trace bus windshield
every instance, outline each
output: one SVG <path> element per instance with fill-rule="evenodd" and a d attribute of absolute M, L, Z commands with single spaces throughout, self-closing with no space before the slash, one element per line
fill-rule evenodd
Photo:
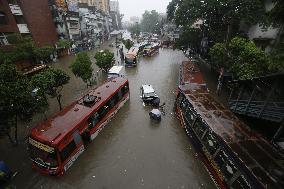
<path fill-rule="evenodd" d="M 41 166 L 47 168 L 55 168 L 59 165 L 58 164 L 56 156 L 56 153 L 54 149 L 54 148 L 48 146 L 32 139 L 30 137 L 29 142 L 29 149 L 30 157 L 32 160 L 32 161 Z"/>

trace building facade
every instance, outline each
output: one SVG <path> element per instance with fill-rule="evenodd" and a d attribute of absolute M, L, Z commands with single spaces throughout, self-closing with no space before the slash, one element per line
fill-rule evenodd
<path fill-rule="evenodd" d="M 112 19 L 113 28 L 116 30 L 120 30 L 122 28 L 121 25 L 121 17 L 119 7 L 119 2 L 117 1 L 110 1 L 110 15 Z"/>
<path fill-rule="evenodd" d="M 54 24 L 49 6 L 48 0 L 0 0 L 0 46 L 5 46 L 9 45 L 9 41 L 7 37 L 10 34 L 16 33 L 20 34 L 24 36 L 31 36 L 37 46 L 54 45 L 58 40 L 56 29 Z"/>

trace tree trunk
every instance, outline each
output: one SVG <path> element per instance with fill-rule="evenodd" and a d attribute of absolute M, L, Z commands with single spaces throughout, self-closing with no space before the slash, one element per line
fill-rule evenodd
<path fill-rule="evenodd" d="M 12 138 L 9 131 L 6 132 L 8 133 L 6 133 L 9 139 L 9 140 L 11 143 L 12 144 L 13 144 L 14 146 L 15 142 Z"/>
<path fill-rule="evenodd" d="M 18 145 L 18 131 L 17 122 L 18 124 L 17 119 L 17 114 L 15 117 L 15 131 L 14 135 L 15 141 L 15 145 Z"/>
<path fill-rule="evenodd" d="M 56 96 L 56 98 L 58 102 L 60 110 L 62 110 L 61 97 L 63 96 L 60 94 Z"/>
<path fill-rule="evenodd" d="M 231 36 L 232 26 L 231 22 L 228 22 L 227 29 L 226 37 L 225 41 L 226 47 L 227 48 L 229 44 Z"/>

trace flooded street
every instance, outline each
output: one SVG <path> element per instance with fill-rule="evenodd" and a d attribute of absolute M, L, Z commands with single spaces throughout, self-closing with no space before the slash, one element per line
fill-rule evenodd
<path fill-rule="evenodd" d="M 63 177 L 59 178 L 44 176 L 34 171 L 27 165 L 25 175 L 19 174 L 16 179 L 18 183 L 17 188 L 37 189 L 40 188 L 48 189 L 59 188 L 74 188 L 124 189 L 129 188 L 133 189 L 140 188 L 191 188 L 195 189 L 202 188 L 216 188 L 198 157 L 196 157 L 189 140 L 185 134 L 174 114 L 173 109 L 178 77 L 178 64 L 185 59 L 182 52 L 169 49 L 161 49 L 160 53 L 150 58 L 140 58 L 137 68 L 126 68 L 126 74 L 130 83 L 130 100 L 119 112 L 94 141 L 87 146 L 85 151 Z M 152 84 L 157 93 L 161 99 L 161 103 L 165 102 L 165 115 L 160 123 L 151 122 L 148 114 L 151 108 L 143 106 L 139 96 L 139 87 L 143 84 Z M 72 78 L 65 91 L 71 86 L 80 85 L 76 87 L 83 90 L 85 88 L 84 84 L 76 79 Z M 69 95 L 64 92 L 65 100 L 64 106 L 72 98 L 79 96 L 82 91 L 78 90 Z M 60 68 L 60 63 L 55 66 Z"/>

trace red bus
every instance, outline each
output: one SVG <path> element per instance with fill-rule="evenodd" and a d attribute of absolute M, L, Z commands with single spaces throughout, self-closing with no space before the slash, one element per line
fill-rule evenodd
<path fill-rule="evenodd" d="M 48 119 L 32 129 L 29 138 L 29 148 L 30 158 L 33 163 L 34 168 L 45 174 L 54 175 L 61 175 L 70 168 L 73 163 L 80 155 L 84 151 L 86 143 L 96 138 L 99 133 L 107 124 L 118 111 L 130 98 L 129 91 L 129 84 L 127 79 L 120 77 L 112 79 L 100 86 L 91 90 L 85 95 Z"/>
<path fill-rule="evenodd" d="M 183 61 L 180 67 L 179 87 L 175 106 L 176 112 L 182 126 L 185 130 L 199 157 L 202 161 L 213 179 L 218 188 L 248 189 L 253 188 L 257 189 L 264 188 L 275 189 L 284 187 L 284 172 L 283 163 L 284 157 L 282 153 L 276 149 L 262 137 L 251 130 L 228 109 L 218 102 L 210 95 L 202 75 L 197 65 L 189 61 Z"/>
<path fill-rule="evenodd" d="M 137 66 L 137 64 L 139 53 L 139 47 L 131 47 L 127 53 L 125 57 L 125 66 L 128 67 L 133 67 Z"/>

